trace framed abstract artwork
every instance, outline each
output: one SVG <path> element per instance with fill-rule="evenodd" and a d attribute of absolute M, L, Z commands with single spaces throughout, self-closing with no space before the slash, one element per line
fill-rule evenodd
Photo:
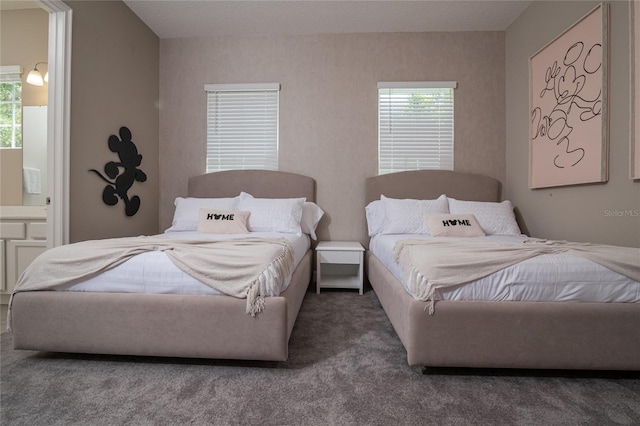
<path fill-rule="evenodd" d="M 631 93 L 630 118 L 630 179 L 640 179 L 640 80 L 640 1 L 635 1 L 630 1 L 630 41 L 631 63 L 631 74 L 630 89 Z"/>
<path fill-rule="evenodd" d="M 608 4 L 600 4 L 590 12 L 530 57 L 529 64 L 530 92 L 529 96 L 530 108 L 530 175 L 529 188 L 540 188 L 601 182 L 608 181 Z"/>

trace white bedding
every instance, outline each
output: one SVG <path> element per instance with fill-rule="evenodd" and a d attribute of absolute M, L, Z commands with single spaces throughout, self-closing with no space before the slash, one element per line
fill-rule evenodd
<path fill-rule="evenodd" d="M 585 259 L 567 255 L 541 255 L 504 269 L 480 280 L 445 289 L 436 290 L 435 300 L 528 301 L 618 302 L 640 302 L 640 283 Z M 434 237 L 412 234 L 397 234 L 393 235 L 377 235 L 370 240 L 370 250 L 404 286 L 408 293 L 415 297 L 404 282 L 400 265 L 394 260 L 394 246 L 397 241 L 404 239 L 439 239 Z M 488 241 L 512 242 L 517 243 L 529 238 L 525 236 L 487 236 L 482 238 Z"/>
<path fill-rule="evenodd" d="M 61 291 L 115 292 L 124 293 L 169 294 L 217 295 L 221 293 L 195 279 L 181 270 L 161 251 L 154 251 L 137 255 L 126 262 L 97 276 L 82 282 L 56 288 Z M 267 232 L 253 232 L 249 234 L 206 234 L 193 231 L 186 231 L 178 232 L 168 231 L 163 234 L 168 238 L 177 239 L 210 239 L 215 240 L 254 237 L 271 238 L 285 238 L 293 245 L 294 265 L 292 272 L 296 268 L 310 247 L 309 237 L 305 234 L 301 235 Z M 289 275 L 283 283 L 275 283 L 267 288 L 267 296 L 277 296 L 285 290 L 292 279 Z"/>

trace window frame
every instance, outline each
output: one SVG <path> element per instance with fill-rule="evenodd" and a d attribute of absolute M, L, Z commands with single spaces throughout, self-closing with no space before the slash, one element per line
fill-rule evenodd
<path fill-rule="evenodd" d="M 7 124 L 0 123 L 0 128 L 11 128 L 11 133 L 10 146 L 3 146 L 0 142 L 0 148 L 5 149 L 22 149 L 22 81 L 21 76 L 22 72 L 20 66 L 2 66 L 0 69 L 0 85 L 11 85 L 11 100 L 4 100 L 0 99 L 0 105 L 11 105 L 11 123 Z M 16 114 L 19 110 L 20 114 Z"/>
<path fill-rule="evenodd" d="M 408 81 L 406 82 L 378 82 L 378 175 L 411 170 L 430 169 L 453 170 L 454 166 L 455 96 L 454 92 L 457 87 L 457 81 Z M 445 91 L 448 98 L 445 103 L 436 105 L 439 113 L 435 115 L 428 113 L 421 115 L 415 111 L 401 111 L 400 108 L 409 108 L 412 101 L 407 99 L 394 101 L 392 97 L 423 95 L 431 96 L 436 91 Z M 408 141 L 412 137 L 427 143 L 422 146 L 414 146 L 417 144 Z M 427 131 L 437 132 L 436 140 L 430 135 L 431 142 L 427 141 Z M 395 121 L 399 130 L 394 132 L 392 128 Z M 439 151 L 434 154 L 427 153 L 429 149 Z M 394 157 L 394 149 L 401 152 Z M 441 116 L 441 111 L 446 111 L 447 115 Z M 425 163 L 435 163 L 434 167 Z M 424 125 L 425 122 L 429 123 L 427 129 Z M 437 116 L 436 124 L 432 121 Z M 397 142 L 394 147 L 394 138 Z M 414 144 L 413 151 L 410 146 Z"/>
<path fill-rule="evenodd" d="M 279 101 L 280 83 L 252 83 L 250 84 L 208 84 L 204 86 L 206 94 L 206 173 L 228 170 L 251 169 L 278 170 L 279 161 Z M 220 102 L 234 102 L 241 107 L 223 117 L 219 112 L 211 110 L 220 107 Z M 253 148 L 242 147 L 243 141 L 238 139 L 244 136 L 253 140 Z M 255 108 L 256 114 L 247 114 L 245 108 Z M 246 125 L 248 118 L 253 120 L 250 126 Z M 264 103 L 257 99 L 264 95 Z M 260 151 L 265 155 L 260 159 Z M 211 154 L 217 150 L 217 156 Z M 228 136 L 220 135 L 227 132 Z M 245 124 L 239 125 L 240 120 Z M 226 130 L 220 130 L 223 126 Z M 228 160 L 235 157 L 233 161 Z"/>

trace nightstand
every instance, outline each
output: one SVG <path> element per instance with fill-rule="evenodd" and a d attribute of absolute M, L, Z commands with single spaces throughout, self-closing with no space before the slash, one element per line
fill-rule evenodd
<path fill-rule="evenodd" d="M 361 296 L 363 293 L 363 261 L 364 247 L 358 242 L 334 241 L 325 241 L 317 243 L 316 252 L 317 263 L 316 288 L 318 295 L 321 288 L 337 288 L 358 289 Z"/>

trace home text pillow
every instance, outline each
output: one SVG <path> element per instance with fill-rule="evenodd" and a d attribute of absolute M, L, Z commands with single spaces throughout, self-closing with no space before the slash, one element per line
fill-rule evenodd
<path fill-rule="evenodd" d="M 463 201 L 449 198 L 449 209 L 451 214 L 473 214 L 476 218 L 486 235 L 521 235 L 521 232 L 517 224 L 511 201 L 494 202 Z"/>
<path fill-rule="evenodd" d="M 215 210 L 217 209 L 200 209 L 199 213 L 198 232 L 205 233 L 228 234 L 237 234 L 248 233 L 247 224 L 250 214 L 249 212 L 245 211 Z"/>
<path fill-rule="evenodd" d="M 381 198 L 385 212 L 385 219 L 381 234 L 429 234 L 429 230 L 423 215 L 430 213 L 435 214 L 448 213 L 447 197 L 443 194 L 436 200 L 398 199 L 389 198 L 382 195 Z"/>
<path fill-rule="evenodd" d="M 172 226 L 165 231 L 196 231 L 198 227 L 199 213 L 201 208 L 224 210 L 235 210 L 238 197 L 230 198 L 199 198 L 189 197 L 187 198 L 177 197 L 174 202 L 175 208 L 172 224 Z"/>
<path fill-rule="evenodd" d="M 315 231 L 319 222 L 324 214 L 324 212 L 319 206 L 312 202 L 304 202 L 303 207 L 301 222 L 301 231 L 304 233 L 309 235 L 313 240 L 317 240 L 317 235 L 316 237 Z"/>
<path fill-rule="evenodd" d="M 366 217 L 368 230 L 368 235 L 372 237 L 382 232 L 383 227 L 385 218 L 385 212 L 383 202 L 380 200 L 375 200 L 368 204 L 365 208 Z"/>
<path fill-rule="evenodd" d="M 432 236 L 437 237 L 475 237 L 486 236 L 473 214 L 428 214 L 424 216 Z"/>
<path fill-rule="evenodd" d="M 302 235 L 301 224 L 303 205 L 306 198 L 278 199 L 256 198 L 244 196 L 239 199 L 238 206 L 238 210 L 249 211 L 251 214 L 249 219 L 248 228 L 251 232 L 270 232 L 293 233 L 298 235 Z"/>

